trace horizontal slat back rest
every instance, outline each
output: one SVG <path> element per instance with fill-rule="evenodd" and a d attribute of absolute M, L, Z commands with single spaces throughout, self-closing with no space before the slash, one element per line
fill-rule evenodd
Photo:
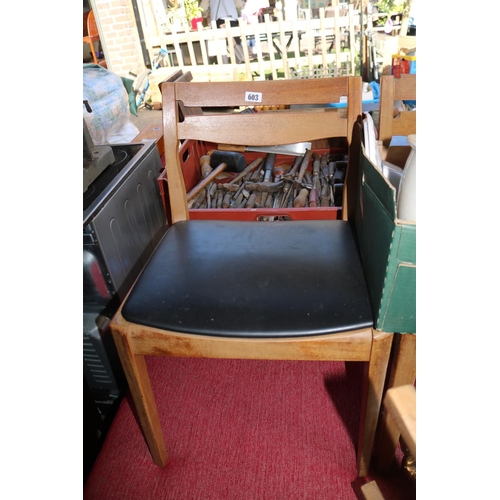
<path fill-rule="evenodd" d="M 176 92 L 176 98 L 182 101 L 185 106 L 209 107 L 246 106 L 252 105 L 251 101 L 245 98 L 245 92 L 260 93 L 262 100 L 256 104 L 262 105 L 295 104 L 324 104 L 339 101 L 340 96 L 347 96 L 349 88 L 349 77 L 336 77 L 338 78 L 306 79 L 293 81 L 287 80 L 240 82 L 217 82 L 217 86 L 211 86 L 211 90 L 207 92 L 206 82 L 192 82 L 188 85 L 178 85 Z"/>
<path fill-rule="evenodd" d="M 189 219 L 185 196 L 186 192 L 178 155 L 179 140 L 184 139 L 202 140 L 217 143 L 258 146 L 267 146 L 294 143 L 334 137 L 347 137 L 349 142 L 354 122 L 361 112 L 361 77 L 338 77 L 321 79 L 254 82 L 210 82 L 162 83 L 163 115 L 166 169 L 168 180 L 172 222 Z M 246 114 L 227 112 L 227 107 L 251 105 L 244 97 L 247 92 L 261 93 L 261 105 L 299 104 L 303 105 L 337 103 L 342 95 L 348 95 L 348 112 L 332 108 L 309 108 L 287 109 Z M 199 115 L 184 114 L 184 121 L 179 121 L 179 106 L 182 102 L 182 110 L 192 107 L 214 108 L 225 107 L 225 112 L 218 114 L 212 111 Z"/>
<path fill-rule="evenodd" d="M 330 137 L 349 137 L 348 119 L 345 113 L 332 108 L 319 108 L 271 111 L 257 114 L 227 114 L 214 116 L 213 112 L 203 115 L 186 113 L 186 120 L 178 125 L 179 139 L 205 140 L 220 143 L 244 145 L 272 145 L 308 141 Z M 204 83 L 193 83 L 176 86 L 176 99 L 182 103 L 182 109 L 205 107 L 210 108 L 237 106 L 248 106 L 253 103 L 248 98 L 248 93 L 259 96 L 259 105 L 323 105 L 339 101 L 341 96 L 348 96 L 350 86 L 350 77 L 289 81 L 243 82 L 219 82 L 209 87 Z M 355 87 L 356 78 L 351 86 Z"/>

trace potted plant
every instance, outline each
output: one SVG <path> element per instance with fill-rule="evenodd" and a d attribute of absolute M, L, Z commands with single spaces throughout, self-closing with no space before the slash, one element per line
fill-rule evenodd
<path fill-rule="evenodd" d="M 191 25 L 192 30 L 197 30 L 197 22 L 202 23 L 203 19 L 202 18 L 202 10 L 199 4 L 199 0 L 184 0 L 184 6 L 186 14 L 186 18 Z"/>

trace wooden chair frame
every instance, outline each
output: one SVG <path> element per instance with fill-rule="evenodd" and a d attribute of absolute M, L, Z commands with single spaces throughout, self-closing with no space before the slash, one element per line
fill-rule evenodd
<path fill-rule="evenodd" d="M 397 117 L 393 117 L 394 103 L 395 100 L 416 100 L 416 74 L 404 74 L 399 78 L 395 78 L 391 75 L 386 75 L 381 77 L 380 88 L 379 125 L 379 139 L 387 148 L 393 136 L 405 136 L 416 133 L 416 111 L 401 111 Z"/>
<path fill-rule="evenodd" d="M 361 112 L 361 77 L 339 77 L 313 80 L 210 83 L 164 83 L 162 87 L 165 158 L 169 190 L 172 224 L 189 219 L 184 180 L 179 158 L 179 141 L 186 139 L 202 140 L 218 143 L 264 146 L 316 140 L 333 137 L 347 137 L 350 141 L 353 123 Z M 369 468 L 383 392 L 383 388 L 393 335 L 368 328 L 350 332 L 304 337 L 260 339 L 212 337 L 167 331 L 131 323 L 124 319 L 120 308 L 111 322 L 111 328 L 141 425 L 153 459 L 158 466 L 165 466 L 167 454 L 144 356 L 161 356 L 285 360 L 319 360 L 364 362 L 361 418 L 357 457 L 357 469 L 360 476 L 366 475 Z M 180 108 L 210 108 L 220 106 L 248 106 L 247 92 L 259 97 L 261 105 L 284 104 L 316 104 L 337 102 L 342 95 L 348 95 L 347 116 L 332 108 L 287 109 L 252 114 L 227 113 L 217 116 L 210 113 L 196 114 L 182 113 L 184 119 L 180 118 Z"/>
<path fill-rule="evenodd" d="M 399 117 L 393 118 L 394 100 L 416 100 L 416 74 L 405 74 L 398 78 L 391 76 L 382 76 L 381 81 L 381 90 L 379 124 L 379 139 L 383 141 L 384 145 L 388 145 L 394 135 L 403 135 L 416 134 L 416 111 L 406 112 L 401 112 Z M 416 377 L 416 334 L 395 334 L 387 375 L 386 386 L 386 391 L 402 386 L 415 383 Z M 395 452 L 401 433 L 396 421 L 390 413 L 382 410 L 379 426 L 379 435 L 374 458 L 374 465 L 379 472 L 387 472 L 395 459 Z"/>
<path fill-rule="evenodd" d="M 90 10 L 84 14 L 83 23 L 83 42 L 89 44 L 93 59 L 94 64 L 98 64 L 99 61 L 97 55 L 94 45 L 94 43 L 99 41 L 100 37 L 98 31 L 94 11 Z"/>
<path fill-rule="evenodd" d="M 416 380 L 416 335 L 412 334 L 395 334 L 387 373 L 387 377 L 385 391 L 387 392 L 408 385 L 413 385 Z M 381 414 L 378 433 L 378 438 L 373 459 L 377 471 L 381 473 L 387 473 L 395 459 L 395 453 L 401 434 L 401 429 L 397 419 L 390 412 L 383 410 Z M 405 443 L 409 446 L 414 443 Z"/>

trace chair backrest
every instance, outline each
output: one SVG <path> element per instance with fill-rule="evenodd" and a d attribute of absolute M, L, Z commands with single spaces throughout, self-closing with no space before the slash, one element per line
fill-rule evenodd
<path fill-rule="evenodd" d="M 346 137 L 349 144 L 355 119 L 361 114 L 361 92 L 362 82 L 360 77 L 336 77 L 319 79 L 240 82 L 205 82 L 163 83 L 162 88 L 162 101 L 166 166 L 172 223 L 189 218 L 186 197 L 186 191 L 178 153 L 180 140 L 189 139 L 236 145 L 255 146 L 271 146 L 339 137 Z M 280 107 L 287 106 L 290 108 L 252 113 L 234 112 L 234 107 L 246 107 L 254 104 Z M 347 96 L 348 102 L 347 110 L 326 107 L 327 103 L 339 102 L 341 96 Z M 185 113 L 180 116 L 179 109 L 206 108 L 210 110 L 201 115 Z"/>
<path fill-rule="evenodd" d="M 393 136 L 402 135 L 416 134 L 416 111 L 401 111 L 396 118 L 393 116 L 394 104 L 394 100 L 416 100 L 416 74 L 404 74 L 399 78 L 395 78 L 391 75 L 386 75 L 381 77 L 380 90 L 379 125 L 379 139 L 386 147 Z"/>
<path fill-rule="evenodd" d="M 83 37 L 89 36 L 90 37 L 99 36 L 96 22 L 95 17 L 93 10 L 83 13 Z"/>

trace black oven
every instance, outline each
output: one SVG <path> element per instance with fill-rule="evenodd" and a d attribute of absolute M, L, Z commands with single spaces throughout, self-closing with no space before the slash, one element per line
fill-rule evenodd
<path fill-rule="evenodd" d="M 94 400 L 102 414 L 106 414 L 123 395 L 126 384 L 110 332 L 108 323 L 166 230 L 167 224 L 157 181 L 162 165 L 155 141 L 144 141 L 143 143 L 111 145 L 115 161 L 97 177 L 83 194 L 83 354 L 84 376 Z"/>

